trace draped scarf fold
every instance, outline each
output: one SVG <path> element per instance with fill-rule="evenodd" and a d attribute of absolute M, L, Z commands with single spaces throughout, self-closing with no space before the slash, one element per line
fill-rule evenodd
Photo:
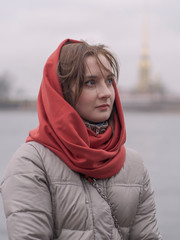
<path fill-rule="evenodd" d="M 39 126 L 29 132 L 29 136 L 27 137 L 26 142 L 35 141 L 45 146 L 57 155 L 61 160 L 65 162 L 68 167 L 75 171 L 84 175 L 96 178 L 108 178 L 118 173 L 124 164 L 125 156 L 125 149 L 124 145 L 126 138 L 125 126 L 123 112 L 116 85 L 114 82 L 115 98 L 115 108 L 113 115 L 114 126 L 112 131 L 110 124 L 105 132 L 105 133 L 97 135 L 90 129 L 87 128 L 79 115 L 76 111 L 63 97 L 62 91 L 56 71 L 61 47 L 68 42 L 77 43 L 77 40 L 65 39 L 48 59 L 45 65 L 41 84 L 38 97 L 37 106 L 39 122 Z"/>

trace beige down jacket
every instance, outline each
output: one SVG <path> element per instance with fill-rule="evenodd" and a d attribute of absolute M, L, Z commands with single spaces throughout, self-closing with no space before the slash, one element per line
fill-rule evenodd
<path fill-rule="evenodd" d="M 73 171 L 51 151 L 40 144 L 34 142 L 30 142 L 24 144 L 19 148 L 10 162 L 4 175 L 1 185 L 1 190 L 7 222 L 8 235 L 10 240 L 111 240 L 109 239 L 118 240 L 152 240 L 161 239 L 157 225 L 154 199 L 148 175 L 138 154 L 133 150 L 127 149 L 125 164 L 118 174 L 108 179 L 103 179 L 97 180 L 99 187 L 101 187 L 111 203 L 113 213 L 111 213 L 110 207 L 88 180 L 84 179 L 81 175 Z M 112 214 L 117 218 L 121 233 L 120 235 L 114 224 Z"/>

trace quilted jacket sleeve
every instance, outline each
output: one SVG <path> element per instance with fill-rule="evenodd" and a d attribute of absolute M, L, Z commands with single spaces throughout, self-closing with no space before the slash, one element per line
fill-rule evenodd
<path fill-rule="evenodd" d="M 158 225 L 157 226 L 156 208 L 154 198 L 154 191 L 152 190 L 150 181 L 148 173 L 146 169 L 145 168 L 145 173 L 143 181 L 139 203 L 135 219 L 134 220 L 133 225 L 131 229 L 130 236 L 130 240 L 141 240 L 139 239 L 146 240 L 162 240 L 162 238 L 159 232 Z"/>
<path fill-rule="evenodd" d="M 15 154 L 13 158 L 10 162 L 8 167 L 4 175 L 1 185 L 1 190 L 3 201 L 5 213 L 7 220 L 7 228 L 8 232 L 9 240 L 41 240 L 48 240 L 53 239 L 53 228 L 52 207 L 50 194 L 48 184 L 45 173 L 43 165 L 40 156 L 34 148 L 34 147 L 29 144 L 24 144 Z"/>

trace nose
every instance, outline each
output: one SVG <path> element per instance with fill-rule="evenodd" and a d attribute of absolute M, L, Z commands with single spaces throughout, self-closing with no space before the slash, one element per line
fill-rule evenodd
<path fill-rule="evenodd" d="M 109 88 L 109 86 L 107 86 L 107 85 L 104 81 L 98 86 L 97 91 L 97 93 L 99 98 L 109 98 L 111 96 L 111 92 Z"/>

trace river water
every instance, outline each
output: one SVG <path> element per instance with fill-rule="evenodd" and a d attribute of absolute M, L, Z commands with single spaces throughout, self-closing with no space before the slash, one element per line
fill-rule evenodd
<path fill-rule="evenodd" d="M 125 112 L 125 118 L 127 133 L 126 147 L 135 148 L 141 155 L 149 171 L 153 187 L 155 191 L 155 197 L 157 208 L 157 213 L 160 230 L 164 240 L 175 240 L 180 239 L 180 173 L 180 153 L 180 114 L 156 113 L 143 113 Z M 7 164 L 15 150 L 24 142 L 29 130 L 37 126 L 38 121 L 36 112 L 30 111 L 0 111 L 0 179 Z M 1 196 L 0 199 L 0 240 L 8 240 L 6 229 L 6 222 L 3 209 Z"/>

